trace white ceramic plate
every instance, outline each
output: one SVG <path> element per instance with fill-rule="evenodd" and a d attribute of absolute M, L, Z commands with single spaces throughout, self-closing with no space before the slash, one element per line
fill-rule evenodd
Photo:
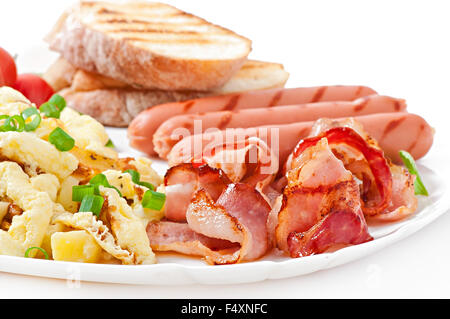
<path fill-rule="evenodd" d="M 131 266 L 71 263 L 4 256 L 0 256 L 0 271 L 61 279 L 113 283 L 169 285 L 194 284 L 231 284 L 257 282 L 269 279 L 278 279 L 298 276 L 338 266 L 358 259 L 385 248 L 400 240 L 418 231 L 447 211 L 450 206 L 450 193 L 445 181 L 431 170 L 423 166 L 419 166 L 424 181 L 432 195 L 428 198 L 420 197 L 418 212 L 409 219 L 396 223 L 374 227 L 370 227 L 370 233 L 376 240 L 365 244 L 345 248 L 335 252 L 298 259 L 292 259 L 284 256 L 278 252 L 274 252 L 259 261 L 243 264 L 223 266 L 208 266 L 200 259 L 171 254 L 158 255 L 159 264 L 146 266 Z M 129 148 L 125 129 L 108 129 L 108 133 L 123 156 L 137 156 L 142 155 Z M 161 161 L 155 161 L 154 165 L 160 174 L 164 174 L 167 167 L 166 163 Z"/>
<path fill-rule="evenodd" d="M 87 281 L 112 283 L 170 285 L 193 284 L 231 284 L 257 282 L 269 279 L 278 279 L 298 276 L 338 266 L 358 259 L 383 249 L 402 239 L 416 232 L 446 212 L 450 207 L 450 191 L 444 180 L 428 168 L 421 166 L 420 170 L 425 183 L 432 195 L 428 198 L 420 197 L 418 212 L 410 218 L 401 222 L 382 226 L 370 227 L 370 233 L 376 240 L 365 244 L 345 248 L 333 253 L 324 254 L 298 259 L 291 259 L 275 252 L 259 261 L 243 264 L 224 266 L 208 266 L 200 259 L 191 258 L 180 255 L 158 255 L 159 263 L 155 265 L 145 266 L 129 266 L 73 263 L 42 260 L 5 256 L 0 256 L 0 271 L 36 276 L 63 279 L 74 281 L 80 280 Z M 55 57 L 40 45 L 32 48 L 23 54 L 19 55 L 19 65 L 28 71 L 42 72 L 48 66 Z M 107 128 L 108 133 L 122 156 L 138 156 L 143 155 L 129 147 L 125 129 L 119 129 Z M 168 164 L 162 161 L 154 160 L 154 167 L 160 174 L 164 174 Z"/>

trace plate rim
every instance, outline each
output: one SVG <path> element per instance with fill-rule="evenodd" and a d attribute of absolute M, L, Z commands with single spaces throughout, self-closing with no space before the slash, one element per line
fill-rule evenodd
<path fill-rule="evenodd" d="M 336 267 L 365 257 L 376 252 L 417 232 L 437 219 L 450 209 L 450 193 L 447 182 L 431 169 L 419 164 L 420 169 L 428 172 L 443 189 L 435 201 L 424 207 L 423 210 L 432 210 L 432 213 L 426 213 L 415 220 L 411 220 L 395 229 L 391 233 L 377 238 L 373 241 L 359 245 L 350 246 L 331 253 L 322 254 L 296 259 L 289 259 L 280 261 L 264 260 L 233 265 L 213 266 L 205 265 L 189 265 L 174 263 L 163 263 L 151 265 L 127 265 L 91 264 L 35 259 L 29 259 L 21 257 L 0 255 L 0 271 L 2 272 L 48 278 L 71 280 L 88 282 L 141 285 L 189 285 L 193 284 L 220 285 L 241 284 L 296 277 Z M 236 275 L 231 280 L 226 275 L 237 270 L 248 273 L 249 268 L 254 275 L 244 278 L 236 279 Z M 174 281 L 155 280 L 156 277 L 175 273 L 181 277 Z M 108 279 L 96 279 L 95 274 L 106 272 L 110 275 Z M 294 268 L 299 264 L 307 262 L 313 266 L 304 272 L 304 267 Z M 211 277 L 222 275 L 222 279 L 211 279 Z M 146 277 L 141 280 L 136 280 L 141 274 Z M 355 251 L 359 251 L 355 258 Z M 67 272 L 62 274 L 63 269 Z"/>

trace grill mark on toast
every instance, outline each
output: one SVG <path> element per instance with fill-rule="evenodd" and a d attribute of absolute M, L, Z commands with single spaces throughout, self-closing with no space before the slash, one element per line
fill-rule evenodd
<path fill-rule="evenodd" d="M 160 27 L 168 27 L 166 26 L 175 27 L 193 27 L 198 26 L 203 24 L 199 21 L 189 21 L 189 23 L 184 22 L 182 23 L 178 23 L 172 22 L 172 23 L 160 21 L 157 22 L 149 20 L 137 19 L 122 17 L 119 17 L 115 18 L 109 18 L 105 20 L 99 20 L 95 22 L 98 24 L 134 24 L 143 25 L 147 26 L 152 25 Z"/>
<path fill-rule="evenodd" d="M 217 41 L 209 40 L 211 39 L 193 38 L 176 38 L 172 39 L 164 38 L 148 39 L 136 37 L 123 37 L 124 40 L 140 42 L 162 43 L 171 44 L 169 43 L 182 44 L 191 44 L 189 43 L 204 44 L 217 43 Z"/>
<path fill-rule="evenodd" d="M 180 30 L 160 29 L 147 28 L 143 29 L 121 29 L 111 30 L 108 32 L 115 33 L 161 33 L 170 34 L 168 33 L 175 34 L 182 34 L 199 35 L 200 33 L 196 31 L 184 30 Z"/>

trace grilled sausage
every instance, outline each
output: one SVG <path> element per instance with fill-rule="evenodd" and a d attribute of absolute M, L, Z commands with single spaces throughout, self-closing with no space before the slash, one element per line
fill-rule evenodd
<path fill-rule="evenodd" d="M 182 102 L 165 104 L 152 107 L 141 113 L 133 120 L 129 127 L 128 132 L 131 146 L 151 156 L 155 155 L 153 144 L 153 135 L 161 124 L 168 119 L 174 116 L 185 114 L 191 114 L 222 111 L 233 111 L 252 108 L 264 108 L 284 105 L 288 105 L 334 101 L 352 101 L 358 98 L 377 93 L 373 90 L 363 86 L 325 86 L 322 87 L 262 90 L 199 99 Z"/>
<path fill-rule="evenodd" d="M 243 128 L 263 126 L 263 125 L 288 124 L 298 122 L 314 121 L 322 117 L 332 118 L 351 117 L 379 113 L 402 112 L 406 110 L 406 104 L 404 100 L 378 95 L 372 95 L 350 102 L 346 101 L 342 102 L 324 102 L 286 106 L 281 106 L 274 108 L 267 108 L 247 109 L 239 111 L 228 111 L 212 112 L 203 114 L 187 115 L 181 115 L 173 117 L 163 123 L 155 133 L 153 139 L 154 149 L 161 158 L 166 158 L 172 147 L 184 137 L 195 134 L 200 134 L 211 128 L 218 128 L 220 131 L 228 128 Z"/>
<path fill-rule="evenodd" d="M 300 140 L 309 135 L 314 122 L 302 122 L 290 124 L 267 126 L 243 129 L 230 129 L 213 133 L 193 135 L 185 138 L 176 144 L 168 155 L 169 167 L 184 162 L 191 162 L 194 158 L 197 159 L 208 146 L 225 144 L 225 141 L 241 142 L 250 136 L 258 136 L 268 144 L 279 158 L 281 167 Z M 424 119 L 417 115 L 409 113 L 379 113 L 354 118 L 360 122 L 368 133 L 377 140 L 387 156 L 395 162 L 402 162 L 398 154 L 400 150 L 405 150 L 411 153 L 415 159 L 419 159 L 426 155 L 433 143 L 434 131 Z"/>

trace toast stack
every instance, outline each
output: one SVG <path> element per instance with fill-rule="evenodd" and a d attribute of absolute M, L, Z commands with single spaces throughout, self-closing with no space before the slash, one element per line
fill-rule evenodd
<path fill-rule="evenodd" d="M 285 84 L 289 76 L 282 65 L 248 60 L 248 56 L 251 50 L 251 41 L 231 31 L 208 22 L 200 18 L 165 4 L 140 1 L 117 3 L 81 1 L 62 15 L 46 39 L 51 49 L 58 52 L 61 56 L 44 75 L 45 79 L 66 98 L 68 105 L 81 112 L 93 116 L 105 125 L 118 126 L 127 126 L 134 117 L 145 109 L 153 105 L 233 92 L 281 87 Z"/>

